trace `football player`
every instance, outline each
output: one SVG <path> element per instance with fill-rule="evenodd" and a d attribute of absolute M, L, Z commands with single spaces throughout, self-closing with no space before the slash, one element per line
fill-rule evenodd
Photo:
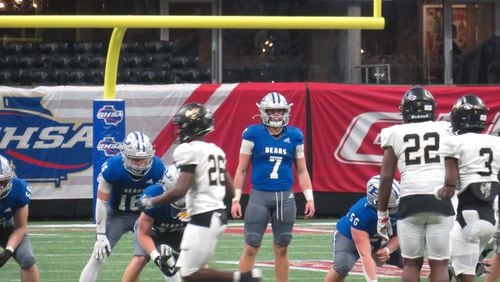
<path fill-rule="evenodd" d="M 0 245 L 5 249 L 0 255 L 0 269 L 12 256 L 21 268 L 21 281 L 39 281 L 40 278 L 30 240 L 26 232 L 31 194 L 28 184 L 23 180 L 16 177 L 13 169 L 10 163 L 5 157 L 0 155 Z"/>
<path fill-rule="evenodd" d="M 140 210 L 135 203 L 140 197 L 146 187 L 161 180 L 165 171 L 165 166 L 161 159 L 154 156 L 155 152 L 149 138 L 142 132 L 136 131 L 128 134 L 120 146 L 120 154 L 109 158 L 102 166 L 98 179 L 98 191 L 95 214 L 96 228 L 96 240 L 93 252 L 82 272 L 80 278 L 81 282 L 95 281 L 99 270 L 105 259 L 110 255 L 112 250 L 123 234 L 134 229 L 134 225 L 140 214 Z M 130 281 L 129 277 L 137 277 L 147 261 L 146 257 L 134 256 L 136 268 L 127 268 L 123 275 L 124 281 Z"/>
<path fill-rule="evenodd" d="M 492 135 L 481 134 L 486 125 L 488 108 L 478 96 L 470 94 L 459 98 L 453 106 L 450 116 L 453 131 L 456 135 L 445 138 L 441 147 L 441 154 L 445 161 L 445 169 L 444 186 L 436 192 L 438 198 L 451 198 L 457 190 L 458 198 L 458 205 L 455 225 L 451 233 L 451 260 L 454 272 L 459 281 L 475 281 L 476 267 L 478 258 L 486 245 L 495 233 L 496 226 L 493 203 L 500 189 L 499 181 L 500 177 L 500 138 Z"/>
<path fill-rule="evenodd" d="M 222 282 L 245 281 L 260 281 L 260 271 L 256 269 L 244 273 L 223 271 L 205 267 L 215 250 L 218 238 L 223 232 L 227 225 L 227 214 L 223 200 L 225 196 L 234 197 L 234 189 L 231 177 L 226 171 L 226 157 L 224 151 L 215 144 L 204 141 L 204 136 L 214 130 L 212 112 L 205 106 L 198 103 L 190 103 L 183 106 L 176 114 L 173 119 L 173 123 L 178 127 L 178 140 L 180 144 L 174 151 L 173 155 L 175 164 L 181 170 L 174 188 L 159 196 L 153 197 L 144 197 L 138 202 L 146 209 L 162 203 L 171 203 L 185 197 L 187 211 L 190 216 L 190 220 L 185 229 L 181 244 L 181 252 L 177 263 L 182 281 L 218 281 Z"/>
<path fill-rule="evenodd" d="M 420 272 L 426 253 L 430 267 L 430 281 L 448 281 L 449 237 L 449 231 L 453 225 L 455 212 L 450 199 L 440 201 L 434 197 L 435 191 L 443 186 L 444 180 L 444 159 L 438 154 L 444 137 L 451 134 L 449 122 L 439 121 L 434 121 L 436 105 L 434 98 L 430 92 L 419 86 L 415 86 L 404 93 L 400 106 L 403 123 L 382 129 L 381 134 L 381 146 L 384 151 L 381 167 L 381 180 L 378 198 L 378 221 L 377 230 L 381 237 L 388 241 L 391 229 L 388 207 L 394 175 L 398 167 L 401 177 L 400 183 L 401 195 L 398 211 L 398 234 L 403 262 L 402 281 L 419 281 Z"/>
<path fill-rule="evenodd" d="M 149 257 L 160 269 L 164 275 L 165 281 L 176 282 L 181 282 L 180 277 L 175 266 L 180 250 L 180 244 L 183 232 L 189 218 L 185 209 L 184 197 L 168 205 L 160 205 L 151 209 L 147 209 L 143 210 L 135 226 L 135 241 L 138 241 L 142 248 L 135 247 L 135 256 Z M 177 180 L 178 174 L 178 170 L 175 165 L 169 165 L 166 170 L 162 182 L 158 184 L 154 184 L 145 189 L 143 197 L 154 197 L 160 195 L 173 188 Z M 135 277 L 127 277 L 132 281 L 139 281 L 139 276 Z M 131 262 L 128 267 L 135 267 Z"/>
<path fill-rule="evenodd" d="M 377 200 L 379 189 L 380 176 L 376 175 L 369 179 L 366 185 L 366 196 L 361 198 L 351 207 L 346 215 L 338 220 L 333 237 L 333 253 L 334 263 L 333 268 L 329 270 L 325 278 L 324 282 L 339 282 L 344 281 L 358 259 L 361 258 L 362 266 L 366 281 L 377 281 L 376 267 L 386 263 L 402 268 L 402 259 L 400 254 L 397 233 L 394 232 L 387 242 L 382 242 L 377 233 Z M 398 181 L 394 180 L 388 205 L 391 223 L 393 230 L 396 231 L 397 208 L 399 203 L 400 189 Z"/>
<path fill-rule="evenodd" d="M 283 95 L 277 92 L 272 92 L 265 95 L 258 106 L 260 113 L 261 123 L 249 126 L 243 131 L 238 166 L 236 170 L 234 183 L 236 188 L 231 210 L 232 216 L 237 219 L 242 217 L 240 198 L 250 164 L 252 164 L 252 173 L 251 178 L 252 188 L 244 219 L 244 248 L 239 261 L 239 271 L 244 272 L 253 269 L 269 219 L 271 219 L 273 238 L 274 262 L 276 281 L 281 282 L 288 281 L 289 260 L 288 255 L 288 247 L 292 239 L 292 232 L 296 216 L 296 205 L 292 187 L 293 181 L 293 165 L 295 164 L 299 185 L 302 190 L 306 200 L 305 209 L 305 216 L 309 218 L 313 216 L 315 211 L 312 186 L 306 163 L 304 152 L 304 139 L 303 134 L 299 128 L 288 125 L 290 116 L 291 106 Z"/>

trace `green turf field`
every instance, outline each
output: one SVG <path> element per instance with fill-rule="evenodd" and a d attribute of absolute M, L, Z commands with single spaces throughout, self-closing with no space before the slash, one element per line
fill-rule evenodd
<path fill-rule="evenodd" d="M 94 244 L 95 230 L 88 222 L 30 222 L 28 229 L 36 256 L 40 273 L 41 281 L 78 281 L 79 275 L 90 255 Z M 296 225 L 296 233 L 289 249 L 289 255 L 291 263 L 290 281 L 323 281 L 325 274 L 325 269 L 331 260 L 331 231 L 334 225 L 333 220 L 299 220 Z M 242 247 L 243 237 L 237 230 L 242 225 L 242 221 L 231 221 L 227 233 L 220 238 L 215 255 L 210 262 L 210 267 L 219 268 L 227 270 L 235 270 Z M 131 258 L 133 237 L 131 233 L 122 238 L 104 265 L 99 274 L 98 281 L 121 281 L 122 273 Z M 271 234 L 267 234 L 257 260 L 263 271 L 265 281 L 275 281 L 272 265 L 273 258 L 271 240 Z M 19 268 L 14 260 L 10 260 L 0 271 L 0 281 L 19 281 Z M 163 281 L 160 271 L 150 262 L 142 273 L 141 281 Z M 348 276 L 347 281 L 364 281 L 364 277 L 358 274 Z M 399 281 L 399 278 L 390 278 L 384 277 L 378 281 Z"/>

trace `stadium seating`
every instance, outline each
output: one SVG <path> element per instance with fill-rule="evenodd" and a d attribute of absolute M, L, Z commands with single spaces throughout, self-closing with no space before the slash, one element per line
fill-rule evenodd
<path fill-rule="evenodd" d="M 103 85 L 105 72 L 107 45 L 100 42 L 65 42 L 43 42 L 39 43 L 25 42 L 13 42 L 0 46 L 0 85 Z M 154 40 L 146 42 L 122 42 L 118 70 L 117 83 L 159 84 L 189 82 L 210 82 L 210 71 L 199 68 L 199 57 L 191 56 L 182 50 L 184 46 L 180 41 L 175 43 L 169 41 Z"/>

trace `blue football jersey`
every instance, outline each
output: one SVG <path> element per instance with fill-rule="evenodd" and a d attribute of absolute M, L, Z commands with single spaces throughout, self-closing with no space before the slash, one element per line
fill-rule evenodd
<path fill-rule="evenodd" d="M 291 126 L 284 127 L 282 134 L 278 137 L 274 137 L 267 131 L 266 126 L 262 124 L 248 126 L 243 133 L 243 139 L 250 141 L 254 144 L 251 160 L 252 162 L 252 175 L 251 179 L 253 187 L 258 190 L 269 191 L 283 191 L 291 189 L 293 181 L 293 166 L 296 154 L 296 150 L 297 146 L 303 144 L 304 140 L 303 134 L 299 128 Z"/>
<path fill-rule="evenodd" d="M 352 240 L 351 227 L 360 230 L 367 232 L 372 243 L 372 245 L 377 245 L 379 242 L 379 238 L 377 234 L 377 210 L 372 206 L 368 203 L 366 195 L 360 199 L 349 209 L 348 213 L 337 222 L 337 231 L 346 237 Z M 390 214 L 392 229 L 393 227 L 394 234 L 396 234 L 396 227 L 397 213 L 392 213 Z"/>
<path fill-rule="evenodd" d="M 101 172 L 102 178 L 112 185 L 109 204 L 112 209 L 127 212 L 139 212 L 139 208 L 134 203 L 139 199 L 145 188 L 152 184 L 156 183 L 162 179 L 165 170 L 165 166 L 161 159 L 154 157 L 151 168 L 141 179 L 134 179 L 126 169 L 121 155 L 116 155 L 106 160 L 102 167 Z"/>
<path fill-rule="evenodd" d="M 183 229 L 187 224 L 187 222 L 180 221 L 178 216 L 179 212 L 185 211 L 185 209 L 177 209 L 173 207 L 169 204 L 164 204 L 150 209 L 146 209 L 142 211 L 155 220 L 154 221 L 153 226 L 153 230 L 159 233 L 164 233 L 175 232 Z M 144 195 L 148 197 L 154 197 L 162 194 L 164 191 L 163 187 L 159 184 L 155 184 L 145 188 Z"/>
<path fill-rule="evenodd" d="M 24 180 L 16 178 L 12 178 L 12 189 L 6 197 L 0 200 L 0 225 L 12 224 L 9 221 L 14 215 L 17 209 L 21 208 L 30 203 L 31 196 L 31 192 L 29 189 L 28 185 Z"/>

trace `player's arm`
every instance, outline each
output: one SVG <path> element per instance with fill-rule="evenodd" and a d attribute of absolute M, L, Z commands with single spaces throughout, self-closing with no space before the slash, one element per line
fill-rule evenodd
<path fill-rule="evenodd" d="M 96 229 L 96 241 L 94 247 L 94 257 L 99 260 L 102 260 L 108 256 L 111 252 L 111 248 L 110 243 L 107 238 L 106 231 L 107 213 L 107 209 L 110 197 L 112 187 L 110 183 L 108 182 L 100 175 L 98 178 L 98 193 L 96 201 L 95 213 Z"/>
<path fill-rule="evenodd" d="M 224 171 L 225 179 L 225 185 L 226 191 L 225 196 L 231 199 L 235 196 L 235 190 L 232 178 L 227 171 L 225 173 Z"/>
<path fill-rule="evenodd" d="M 14 215 L 14 229 L 10 236 L 8 240 L 7 245 L 13 248 L 12 252 L 13 251 L 18 247 L 26 233 L 26 229 L 28 220 L 29 209 L 29 205 L 26 205 L 22 207 L 18 209 L 17 209 Z"/>
<path fill-rule="evenodd" d="M 157 249 L 154 242 L 150 235 L 151 230 L 153 226 L 154 220 L 154 219 L 142 211 L 141 213 L 138 220 L 138 231 L 137 236 L 139 243 L 144 250 L 149 254 Z"/>
<path fill-rule="evenodd" d="M 379 249 L 375 252 L 375 256 L 378 261 L 382 263 L 384 263 L 389 260 L 391 254 L 399 248 L 399 242 L 398 237 L 397 235 L 390 238 L 386 245 Z"/>
<path fill-rule="evenodd" d="M 456 187 L 457 189 L 457 184 L 459 177 L 458 163 L 458 159 L 450 157 L 445 157 L 445 173 L 444 186 L 437 191 L 436 196 L 439 199 L 449 199 L 453 197 L 455 193 Z"/>
<path fill-rule="evenodd" d="M 371 254 L 371 246 L 370 242 L 369 235 L 366 231 L 364 231 L 351 227 L 351 234 L 362 263 L 363 270 L 365 275 L 366 281 L 377 281 L 376 272 L 376 265 L 374 260 Z"/>
<path fill-rule="evenodd" d="M 240 202 L 241 197 L 249 166 L 250 166 L 252 153 L 254 145 L 254 143 L 248 140 L 243 139 L 241 144 L 238 164 L 237 168 L 235 172 L 234 183 L 234 196 L 232 200 L 231 214 L 233 218 L 241 218 L 242 214 Z"/>
<path fill-rule="evenodd" d="M 297 177 L 299 185 L 303 193 L 306 200 L 305 211 L 305 216 L 309 218 L 314 216 L 315 210 L 313 192 L 312 188 L 312 184 L 309 173 L 307 169 L 306 161 L 304 157 L 301 157 L 296 159 L 295 163 L 296 165 Z M 303 146 L 298 146 L 303 148 Z"/>
<path fill-rule="evenodd" d="M 173 202 L 185 196 L 188 190 L 192 185 L 194 181 L 194 173 L 197 165 L 186 165 L 178 167 L 180 170 L 178 178 L 174 188 L 165 193 L 150 199 L 152 206 L 169 203 Z"/>
<path fill-rule="evenodd" d="M 380 175 L 380 184 L 378 197 L 377 201 L 377 205 L 378 211 L 387 211 L 388 203 L 390 197 L 394 175 L 396 170 L 397 162 L 397 158 L 392 147 L 388 146 L 389 147 L 384 147 L 384 151 L 381 168 Z"/>
<path fill-rule="evenodd" d="M 6 247 L 4 248 L 4 252 L 0 253 L 0 267 L 4 266 L 7 261 L 12 257 L 15 250 L 19 245 L 25 235 L 27 223 L 28 213 L 28 206 L 27 204 L 22 207 L 16 210 L 14 216 L 14 230 L 10 235 L 8 239 Z"/>

